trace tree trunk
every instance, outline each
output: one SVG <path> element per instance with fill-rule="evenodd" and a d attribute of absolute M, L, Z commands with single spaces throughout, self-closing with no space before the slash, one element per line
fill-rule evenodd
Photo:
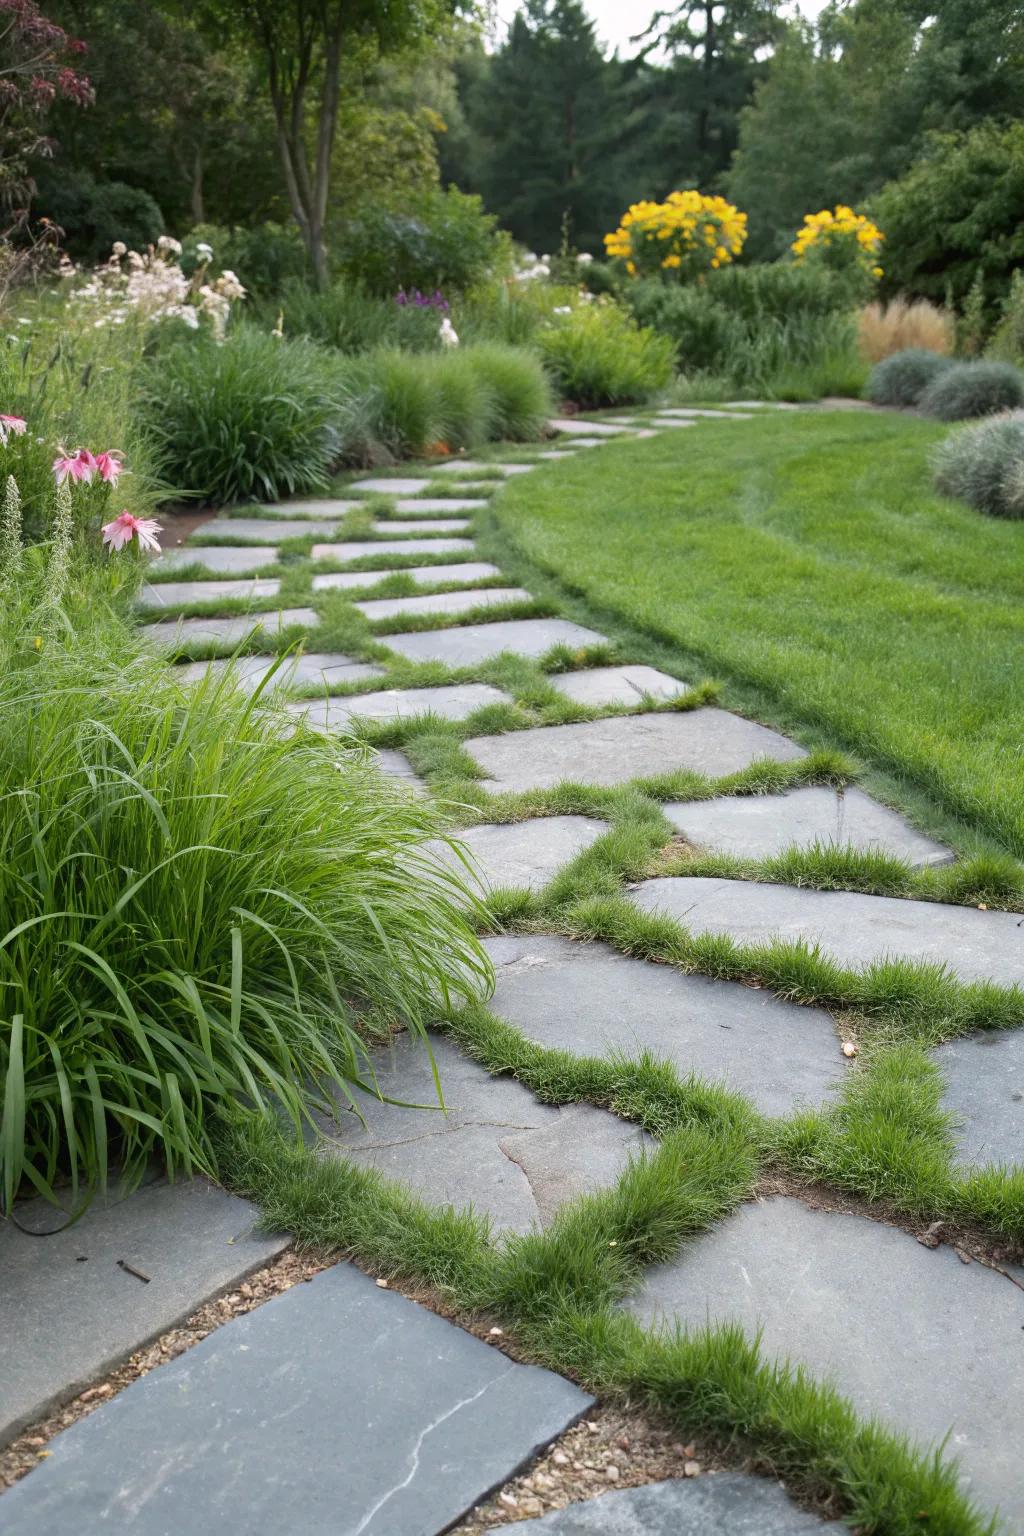
<path fill-rule="evenodd" d="M 191 206 L 193 224 L 202 224 L 206 222 L 203 188 L 203 156 L 201 147 L 197 146 L 194 154 L 191 187 Z"/>

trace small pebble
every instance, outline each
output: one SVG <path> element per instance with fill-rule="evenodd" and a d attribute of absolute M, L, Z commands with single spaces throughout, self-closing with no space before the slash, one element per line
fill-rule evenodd
<path fill-rule="evenodd" d="M 519 1502 L 516 1496 L 509 1492 L 502 1492 L 499 1496 L 499 1501 L 503 1503 L 508 1507 L 513 1508 L 517 1508 Z"/>
<path fill-rule="evenodd" d="M 503 1336 L 503 1329 L 496 1326 L 489 1329 L 489 1337 L 499 1337 Z"/>
<path fill-rule="evenodd" d="M 620 1475 L 619 1468 L 613 1464 L 609 1464 L 605 1470 L 605 1477 L 610 1482 L 618 1482 Z"/>
<path fill-rule="evenodd" d="M 599 1433 L 600 1427 L 598 1423 L 594 1421 L 587 1421 L 587 1429 L 592 1433 Z"/>
<path fill-rule="evenodd" d="M 553 1454 L 551 1459 L 554 1465 L 561 1467 L 569 1465 L 570 1458 L 561 1450 L 556 1450 Z"/>
<path fill-rule="evenodd" d="M 629 1438 L 624 1435 L 617 1439 L 616 1444 L 622 1450 L 628 1453 L 631 1449 Z"/>
<path fill-rule="evenodd" d="M 684 1475 L 687 1477 L 694 1477 L 700 1474 L 701 1470 L 701 1464 L 694 1460 L 687 1460 L 684 1465 Z"/>
<path fill-rule="evenodd" d="M 387 1280 L 382 1278 L 378 1278 L 375 1283 L 378 1288 L 386 1289 L 389 1288 Z"/>

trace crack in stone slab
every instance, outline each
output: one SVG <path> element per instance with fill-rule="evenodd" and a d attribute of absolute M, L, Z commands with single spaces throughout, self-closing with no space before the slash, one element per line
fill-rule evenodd
<path fill-rule="evenodd" d="M 394 1497 L 410 1485 L 419 1470 L 421 1452 L 426 1439 L 438 1428 L 458 1412 L 480 1400 L 488 1390 L 504 1377 L 514 1366 L 509 1361 L 505 1369 L 488 1381 L 475 1393 L 457 1402 L 434 1420 L 419 1434 L 410 1454 L 412 1464 L 406 1477 L 383 1494 L 351 1532 L 351 1536 L 362 1536 L 381 1509 Z"/>
<path fill-rule="evenodd" d="M 341 1146 L 353 1153 L 386 1149 L 413 1144 L 447 1134 L 456 1134 L 464 1130 L 483 1129 L 490 1128 L 526 1132 L 538 1130 L 537 1125 L 521 1125 L 512 1123 L 469 1120 L 453 1124 L 446 1124 L 435 1129 L 407 1137 L 386 1141 L 363 1142 L 357 1145 L 350 1144 L 341 1136 L 326 1137 L 333 1145 Z"/>

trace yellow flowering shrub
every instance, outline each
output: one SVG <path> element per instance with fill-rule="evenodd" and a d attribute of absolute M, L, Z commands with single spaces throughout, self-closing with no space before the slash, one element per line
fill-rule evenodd
<path fill-rule="evenodd" d="M 870 218 L 844 205 L 837 205 L 834 210 L 823 209 L 817 213 L 807 214 L 791 248 L 795 262 L 818 261 L 834 270 L 869 279 L 880 279 L 884 273 L 878 259 L 885 236 Z"/>
<path fill-rule="evenodd" d="M 643 201 L 633 204 L 622 217 L 619 228 L 604 238 L 608 258 L 623 262 L 629 275 L 676 277 L 680 279 L 699 278 L 708 271 L 729 264 L 741 250 L 747 235 L 747 216 L 720 196 L 706 196 L 694 188 L 671 193 L 664 202 Z"/>

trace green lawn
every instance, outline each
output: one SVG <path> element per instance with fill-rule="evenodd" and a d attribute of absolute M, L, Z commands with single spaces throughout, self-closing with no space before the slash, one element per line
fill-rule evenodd
<path fill-rule="evenodd" d="M 988 519 L 931 493 L 928 454 L 947 429 L 906 416 L 809 412 L 741 422 L 708 422 L 651 440 L 615 443 L 509 485 L 496 509 L 503 530 L 529 558 L 584 596 L 598 619 L 619 619 L 674 646 L 727 684 L 727 698 L 783 725 L 808 727 L 926 793 L 947 811 L 1024 856 L 1024 525 Z"/>

